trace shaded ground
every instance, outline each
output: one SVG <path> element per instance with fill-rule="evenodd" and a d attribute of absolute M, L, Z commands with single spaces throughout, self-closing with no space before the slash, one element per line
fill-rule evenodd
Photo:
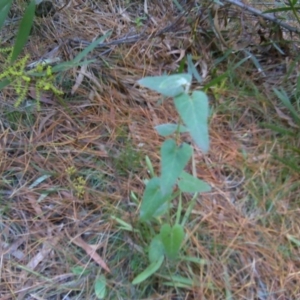
<path fill-rule="evenodd" d="M 257 34 L 256 19 L 234 7 L 215 11 L 207 4 L 193 3 L 189 6 L 182 4 L 187 13 L 182 12 L 171 0 L 146 2 L 73 1 L 53 16 L 36 20 L 26 52 L 30 54 L 32 62 L 50 56 L 70 61 L 86 43 L 112 30 L 106 46 L 94 50 L 89 58 L 97 59 L 86 68 L 78 68 L 58 76 L 57 84 L 66 94 L 60 99 L 43 94 L 40 112 L 36 112 L 34 97 L 30 94 L 19 108 L 14 108 L 14 90 L 7 89 L 1 93 L 0 195 L 1 263 L 0 299 L 95 299 L 94 284 L 99 274 L 105 274 L 109 299 L 300 299 L 299 222 L 299 174 L 281 164 L 274 156 L 293 157 L 296 166 L 300 160 L 288 147 L 299 149 L 299 129 L 271 89 L 283 85 L 297 109 L 299 98 L 295 91 L 298 58 L 296 37 L 293 44 L 282 40 L 291 39 L 287 34 L 275 41 L 287 52 L 281 56 L 274 47 L 260 43 L 262 37 Z M 204 81 L 200 83 L 195 80 L 194 89 L 205 89 L 209 96 L 212 110 L 210 121 L 211 148 L 209 154 L 205 156 L 195 149 L 197 175 L 212 186 L 212 192 L 201 196 L 186 227 L 187 238 L 183 248 L 185 254 L 199 259 L 193 262 L 169 262 L 157 274 L 138 286 L 131 285 L 131 280 L 147 266 L 146 246 L 140 236 L 121 229 L 113 216 L 137 227 L 138 204 L 129 197 L 133 191 L 140 200 L 144 187 L 143 180 L 149 176 L 143 160 L 146 154 L 159 169 L 159 148 L 161 141 L 153 126 L 177 120 L 176 113 L 170 101 L 139 87 L 136 82 L 141 77 L 188 70 L 183 60 L 188 54 L 192 54 L 192 60 Z M 246 45 L 264 71 L 260 71 L 251 58 L 237 66 L 248 54 L 240 50 Z M 266 124 L 277 125 L 293 134 L 277 134 Z M 270 36 L 268 26 L 263 35 L 270 40 L 276 38 L 276 32 Z M 7 25 L 7 32 L 13 32 L 16 23 Z M 226 24 L 223 19 L 228 12 L 232 20 Z M 110 273 L 98 266 L 104 263 L 110 268 Z M 250 36 L 248 43 L 241 48 L 241 41 L 245 41 L 245 36 Z M 55 7 L 62 7 L 62 3 L 56 2 Z M 227 51 L 229 45 L 236 51 Z M 6 44 L 11 43 L 7 34 Z M 191 199 L 186 195 L 185 204 Z M 16 14 L 21 10 L 16 6 Z M 79 74 L 84 74 L 82 82 Z"/>

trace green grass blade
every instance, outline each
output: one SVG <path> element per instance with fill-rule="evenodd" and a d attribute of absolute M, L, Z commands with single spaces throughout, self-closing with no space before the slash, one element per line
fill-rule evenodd
<path fill-rule="evenodd" d="M 93 42 L 81 52 L 72 60 L 67 62 L 64 62 L 55 66 L 52 68 L 52 72 L 57 73 L 55 72 L 60 72 L 65 71 L 74 67 L 76 67 L 82 65 L 88 64 L 94 61 L 95 60 L 90 60 L 81 62 L 81 60 L 85 58 L 89 52 L 91 52 L 95 47 L 103 42 L 111 33 L 111 31 L 110 31 L 103 36 Z"/>
<path fill-rule="evenodd" d="M 203 80 L 201 76 L 197 70 L 192 60 L 192 55 L 188 54 L 187 56 L 188 72 L 189 74 L 193 75 L 198 82 L 201 83 L 203 82 Z"/>
<path fill-rule="evenodd" d="M 83 58 L 85 58 L 87 54 L 93 50 L 96 46 L 102 43 L 103 43 L 104 40 L 111 35 L 111 31 L 110 31 L 103 36 L 97 39 L 93 42 L 81 52 L 74 58 L 72 62 L 76 63 L 75 64 L 80 62 Z"/>
<path fill-rule="evenodd" d="M 12 4 L 12 0 L 1 0 L 0 5 L 0 10 L 2 10 L 5 6 L 9 4 L 10 6 Z"/>
<path fill-rule="evenodd" d="M 276 125 L 264 123 L 261 123 L 261 124 L 264 128 L 268 128 L 280 134 L 294 136 L 295 134 L 294 130 L 290 130 L 283 127 L 281 127 Z"/>
<path fill-rule="evenodd" d="M 293 8 L 298 10 L 300 9 L 299 5 L 298 7 L 283 7 L 272 9 L 267 10 L 262 13 L 272 13 L 281 12 L 292 11 L 293 9 Z"/>
<path fill-rule="evenodd" d="M 288 167 L 292 170 L 295 171 L 295 172 L 300 174 L 300 168 L 297 164 L 296 160 L 294 159 L 292 159 L 282 158 L 276 155 L 274 155 L 274 158 L 281 162 L 283 164 Z"/>
<path fill-rule="evenodd" d="M 10 8 L 12 4 L 12 0 L 4 0 L 6 1 L 2 1 L 2 3 L 0 5 L 0 30 L 4 24 L 6 19 L 7 19 L 8 12 L 10 11 Z"/>
<path fill-rule="evenodd" d="M 287 234 L 287 236 L 288 240 L 295 244 L 297 247 L 300 247 L 300 240 L 289 234 Z"/>
<path fill-rule="evenodd" d="M 32 27 L 35 14 L 35 9 L 36 5 L 35 0 L 31 0 L 24 13 L 24 15 L 20 23 L 19 28 L 16 39 L 11 58 L 11 64 L 15 61 L 25 45 L 27 41 Z"/>
<path fill-rule="evenodd" d="M 295 109 L 291 103 L 289 98 L 285 91 L 283 90 L 279 90 L 275 88 L 273 89 L 277 97 L 280 99 L 287 109 L 289 109 L 290 112 L 295 122 L 299 125 L 300 125 L 300 115 Z"/>
<path fill-rule="evenodd" d="M 252 57 L 248 56 L 244 58 L 235 65 L 234 65 L 232 69 L 229 70 L 217 77 L 212 80 L 207 84 L 204 87 L 204 89 L 205 91 L 211 87 L 216 85 L 220 82 L 225 78 L 228 77 L 229 74 L 240 66 L 246 61 Z"/>

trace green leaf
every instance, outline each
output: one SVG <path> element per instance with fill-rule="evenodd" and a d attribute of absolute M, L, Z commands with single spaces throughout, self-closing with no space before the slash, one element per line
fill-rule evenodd
<path fill-rule="evenodd" d="M 9 4 L 10 6 L 12 4 L 12 0 L 1 0 L 0 5 L 0 11 L 7 5 Z"/>
<path fill-rule="evenodd" d="M 166 214 L 169 209 L 169 205 L 168 202 L 166 202 L 164 203 L 160 206 L 157 208 L 153 214 L 153 218 L 157 218 L 165 214 Z M 173 200 L 171 199 L 176 197 L 173 197 L 176 195 L 172 195 L 172 197 L 168 198 L 168 201 L 169 201 Z"/>
<path fill-rule="evenodd" d="M 1 81 L 0 84 L 0 90 L 1 90 L 5 87 L 9 85 L 11 82 L 9 79 L 5 79 Z"/>
<path fill-rule="evenodd" d="M 183 57 L 183 58 L 180 62 L 179 66 L 177 70 L 177 73 L 180 74 L 184 72 L 185 67 L 186 57 Z"/>
<path fill-rule="evenodd" d="M 87 65 L 95 61 L 96 60 L 86 60 L 81 62 L 75 63 L 72 59 L 72 61 L 63 62 L 51 68 L 53 73 L 57 73 L 61 72 L 66 71 L 72 68 L 81 66 L 83 65 Z M 42 72 L 40 73 L 31 73 L 30 75 L 43 77 L 46 72 Z"/>
<path fill-rule="evenodd" d="M 41 176 L 33 182 L 29 187 L 29 189 L 33 189 L 34 188 L 45 180 L 51 177 L 51 175 L 47 175 L 47 174 Z"/>
<path fill-rule="evenodd" d="M 71 270 L 74 275 L 77 275 L 81 276 L 89 274 L 91 271 L 88 269 L 81 266 L 74 266 L 76 267 L 72 267 Z"/>
<path fill-rule="evenodd" d="M 118 218 L 114 216 L 111 216 L 112 219 L 116 221 L 116 222 L 122 226 L 123 227 L 119 227 L 120 229 L 128 231 L 133 232 L 135 231 L 131 224 L 130 224 L 126 222 L 121 219 Z"/>
<path fill-rule="evenodd" d="M 146 155 L 145 162 L 146 160 L 146 165 L 151 176 L 151 177 L 155 177 L 155 174 L 153 166 L 151 161 L 149 157 L 147 156 Z"/>
<path fill-rule="evenodd" d="M 99 38 L 94 41 L 81 52 L 71 61 L 75 63 L 81 62 L 80 61 L 84 58 L 85 58 L 88 53 L 90 52 L 96 47 L 100 44 L 104 42 L 105 39 L 111 35 L 112 31 L 109 31 L 103 36 Z"/>
<path fill-rule="evenodd" d="M 192 262 L 198 265 L 204 265 L 209 264 L 209 261 L 205 259 L 198 258 L 198 257 L 185 256 L 181 256 L 178 258 L 182 261 Z"/>
<path fill-rule="evenodd" d="M 296 131 L 287 129 L 286 128 L 271 124 L 263 123 L 261 123 L 262 126 L 266 128 L 268 128 L 276 132 L 284 135 L 288 135 L 292 136 L 296 133 L 294 132 Z"/>
<path fill-rule="evenodd" d="M 169 224 L 165 224 L 161 227 L 160 236 L 161 240 L 164 246 L 166 256 L 171 259 L 175 259 L 178 257 L 180 248 L 184 238 L 184 231 L 183 227 L 179 224 L 175 224 L 172 228 Z"/>
<path fill-rule="evenodd" d="M 288 158 L 284 157 L 282 158 L 276 155 L 274 155 L 272 156 L 283 164 L 288 167 L 292 170 L 295 171 L 295 172 L 300 174 L 300 168 L 295 161 L 295 158 L 290 158 L 290 157 Z"/>
<path fill-rule="evenodd" d="M 160 259 L 160 257 L 164 255 L 164 246 L 161 240 L 159 235 L 156 235 L 152 240 L 149 247 L 149 252 L 148 257 L 149 255 L 149 261 L 152 263 Z"/>
<path fill-rule="evenodd" d="M 191 96 L 184 94 L 178 96 L 174 98 L 175 106 L 179 114 L 189 131 L 192 137 L 196 143 L 204 153 L 207 153 L 209 149 L 208 119 L 209 112 L 208 99 L 205 93 L 198 91 L 194 91 Z"/>
<path fill-rule="evenodd" d="M 172 134 L 175 132 L 183 133 L 188 131 L 188 130 L 185 126 L 177 124 L 173 124 L 167 123 L 165 124 L 163 124 L 155 126 L 155 128 L 159 134 L 160 135 L 164 137 Z"/>
<path fill-rule="evenodd" d="M 155 213 L 171 196 L 171 192 L 170 190 L 168 194 L 163 194 L 160 187 L 160 179 L 157 177 L 153 177 L 155 178 L 150 179 L 146 186 L 143 196 L 142 201 L 140 212 L 140 220 L 144 221 L 148 221 L 149 220 L 153 217 Z"/>
<path fill-rule="evenodd" d="M 296 246 L 300 247 L 300 240 L 295 238 L 294 236 L 287 234 L 287 239 L 288 237 L 289 241 L 293 242 Z"/>
<path fill-rule="evenodd" d="M 201 83 L 203 82 L 203 80 L 201 76 L 198 72 L 192 60 L 192 55 L 190 54 L 187 55 L 188 72 L 188 73 L 192 75 L 193 75 L 198 82 Z"/>
<path fill-rule="evenodd" d="M 131 283 L 134 285 L 138 284 L 142 282 L 148 278 L 156 272 L 161 266 L 163 262 L 164 258 L 164 256 L 161 256 L 158 260 L 150 264 L 144 271 L 134 278 L 133 282 Z"/>
<path fill-rule="evenodd" d="M 195 287 L 195 285 L 198 285 L 192 279 L 180 276 L 181 275 L 170 275 L 165 278 L 169 280 L 174 283 L 172 284 L 175 286 L 180 286 L 180 284 L 183 284 L 190 287 Z"/>
<path fill-rule="evenodd" d="M 202 180 L 199 179 L 184 171 L 180 174 L 178 185 L 179 189 L 183 192 L 191 193 L 195 193 L 200 192 L 198 193 L 208 192 L 212 189 L 211 188 L 207 183 Z"/>
<path fill-rule="evenodd" d="M 94 61 L 95 60 L 90 60 L 82 62 L 79 62 L 83 59 L 96 47 L 100 44 L 103 43 L 104 40 L 111 35 L 111 31 L 109 31 L 103 36 L 99 38 L 94 41 L 81 52 L 72 60 L 67 62 L 64 62 L 55 66 L 52 68 L 52 72 L 60 72 L 65 71 L 74 67 L 76 67 L 82 65 L 88 64 Z"/>
<path fill-rule="evenodd" d="M 209 82 L 209 83 L 204 86 L 204 90 L 208 90 L 211 87 L 216 85 L 224 80 L 224 78 L 228 77 L 231 72 L 232 72 L 240 66 L 246 61 L 251 58 L 249 57 L 251 56 L 247 56 L 241 60 L 231 68 L 229 70 L 215 78 L 210 81 Z M 224 60 L 232 53 L 232 49 L 229 49 L 223 57 L 218 60 L 218 64 L 219 63 L 224 59 Z"/>
<path fill-rule="evenodd" d="M 299 10 L 300 8 L 300 6 L 296 7 L 281 7 L 277 8 L 264 11 L 263 13 L 274 13 L 279 12 L 290 11 L 294 9 Z"/>
<path fill-rule="evenodd" d="M 164 142 L 161 148 L 161 175 L 160 184 L 163 194 L 165 194 L 172 189 L 182 171 L 190 159 L 192 155 L 192 148 L 188 144 L 184 143 L 177 147 L 175 140 L 169 139 Z"/>
<path fill-rule="evenodd" d="M 190 74 L 174 74 L 172 75 L 167 75 L 152 77 L 146 77 L 138 81 L 139 84 L 157 92 L 165 96 L 170 97 L 174 97 L 184 92 L 185 92 L 185 87 L 189 87 L 191 83 L 192 77 Z"/>
<path fill-rule="evenodd" d="M 106 295 L 106 279 L 104 275 L 100 275 L 100 276 L 96 278 L 94 288 L 97 299 L 104 299 Z"/>
<path fill-rule="evenodd" d="M 24 13 L 24 15 L 20 23 L 14 46 L 11 58 L 11 64 L 15 61 L 25 45 L 28 39 L 33 23 L 35 15 L 35 9 L 36 5 L 35 0 L 31 0 Z"/>
<path fill-rule="evenodd" d="M 2 28 L 4 24 L 6 19 L 7 19 L 7 16 L 10 10 L 10 8 L 12 4 L 12 0 L 2 0 L 1 4 L 0 5 L 0 29 Z"/>

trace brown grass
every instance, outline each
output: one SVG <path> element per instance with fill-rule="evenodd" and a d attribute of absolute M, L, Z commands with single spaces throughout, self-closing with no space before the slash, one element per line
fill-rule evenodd
<path fill-rule="evenodd" d="M 198 83 L 193 88 L 199 89 L 244 57 L 239 52 L 218 66 L 214 76 L 214 62 L 226 50 L 214 33 L 208 21 L 208 4 L 197 10 L 192 6 L 189 15 L 181 17 L 173 2 L 169 1 L 148 1 L 147 7 L 150 17 L 140 29 L 135 23 L 136 18 L 143 15 L 145 2 L 73 1 L 51 18 L 38 19 L 25 52 L 30 53 L 32 62 L 39 59 L 59 45 L 59 50 L 54 54 L 64 60 L 71 60 L 82 48 L 79 41 L 90 41 L 112 29 L 108 44 L 130 34 L 143 34 L 140 38 L 131 43 L 122 42 L 95 50 L 88 57 L 96 60 L 85 69 L 85 76 L 74 94 L 70 93 L 80 73 L 80 68 L 67 72 L 57 79 L 66 96 L 61 100 L 46 94 L 42 97 L 42 110 L 37 112 L 29 107 L 32 103 L 30 96 L 18 109 L 14 109 L 15 94 L 8 88 L 1 92 L 0 139 L 0 255 L 0 299 L 95 299 L 93 284 L 99 274 L 106 274 L 110 299 L 300 299 L 299 248 L 289 240 L 289 235 L 299 239 L 300 234 L 299 209 L 299 175 L 286 169 L 272 157 L 272 153 L 285 154 L 285 142 L 297 144 L 293 139 L 286 140 L 260 125 L 261 122 L 286 122 L 275 111 L 276 99 L 270 95 L 270 87 L 278 85 L 261 78 L 251 63 L 232 71 L 224 86 L 218 83 L 208 91 L 213 111 L 210 121 L 211 149 L 206 157 L 196 149 L 196 166 L 198 176 L 212 185 L 212 192 L 199 197 L 186 228 L 188 238 L 184 246 L 186 255 L 207 260 L 207 264 L 180 262 L 175 266 L 168 265 L 152 279 L 139 287 L 133 287 L 130 283 L 148 260 L 141 247 L 145 246 L 139 236 L 122 231 L 111 216 L 115 216 L 135 227 L 138 214 L 138 206 L 129 198 L 132 191 L 141 198 L 144 187 L 143 180 L 148 177 L 143 156 L 148 155 L 159 171 L 159 148 L 162 141 L 153 127 L 166 122 L 176 122 L 177 116 L 170 100 L 166 99 L 161 105 L 157 105 L 160 96 L 138 86 L 136 81 L 145 76 L 176 72 L 180 64 L 181 54 L 192 54 L 195 61 L 207 66 L 208 73 L 202 86 Z M 169 273 L 189 278 L 192 283 L 181 286 L 177 281 L 170 287 L 164 284 Z M 79 195 L 75 185 L 80 176 L 86 181 L 83 195 Z M 241 11 L 232 7 L 240 26 Z M 70 176 L 66 170 L 71 167 L 76 167 L 76 173 Z M 82 268 L 83 276 L 77 275 L 74 266 Z M 285 59 L 274 56 L 273 65 Z M 254 22 L 243 14 L 243 22 Z M 255 95 L 252 88 L 255 84 L 257 91 Z M 55 6 L 62 7 L 58 0 Z M 106 265 L 110 272 L 103 271 Z M 219 12 L 220 19 L 225 10 Z"/>

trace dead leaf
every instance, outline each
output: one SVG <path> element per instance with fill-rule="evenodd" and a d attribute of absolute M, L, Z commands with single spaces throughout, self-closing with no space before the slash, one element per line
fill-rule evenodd
<path fill-rule="evenodd" d="M 34 270 L 40 262 L 41 262 L 46 258 L 53 248 L 58 242 L 60 238 L 58 237 L 52 237 L 44 242 L 42 247 L 41 251 L 34 256 L 28 263 L 26 267 L 30 269 L 30 270 Z"/>
<path fill-rule="evenodd" d="M 180 62 L 185 56 L 185 51 L 184 49 L 180 49 L 178 50 L 174 50 L 167 53 L 168 55 L 175 54 L 179 54 L 179 58 L 174 62 L 176 63 Z"/>
<path fill-rule="evenodd" d="M 92 246 L 88 244 L 81 238 L 79 236 L 74 238 L 70 237 L 67 231 L 66 232 L 66 233 L 74 244 L 75 244 L 81 248 L 98 264 L 105 270 L 110 273 L 111 272 L 110 270 L 104 261 L 98 254 L 96 251 L 96 248 L 100 248 L 98 247 L 95 248 L 95 245 Z"/>
<path fill-rule="evenodd" d="M 75 82 L 74 86 L 72 87 L 71 94 L 73 95 L 79 87 L 81 84 L 84 78 L 85 73 L 87 69 L 87 65 L 82 65 L 78 75 Z"/>
<path fill-rule="evenodd" d="M 55 101 L 51 100 L 54 98 L 52 93 L 50 92 L 41 92 L 41 94 L 38 100 L 43 103 L 50 104 L 55 104 Z M 37 99 L 36 92 L 36 91 L 34 87 L 30 87 L 29 92 L 28 92 L 30 97 L 34 98 L 32 99 Z"/>
<path fill-rule="evenodd" d="M 287 122 L 291 127 L 295 128 L 299 128 L 300 127 L 296 125 L 293 121 L 291 117 L 282 112 L 279 108 L 275 106 L 275 109 L 279 117 L 284 120 L 287 121 Z"/>

